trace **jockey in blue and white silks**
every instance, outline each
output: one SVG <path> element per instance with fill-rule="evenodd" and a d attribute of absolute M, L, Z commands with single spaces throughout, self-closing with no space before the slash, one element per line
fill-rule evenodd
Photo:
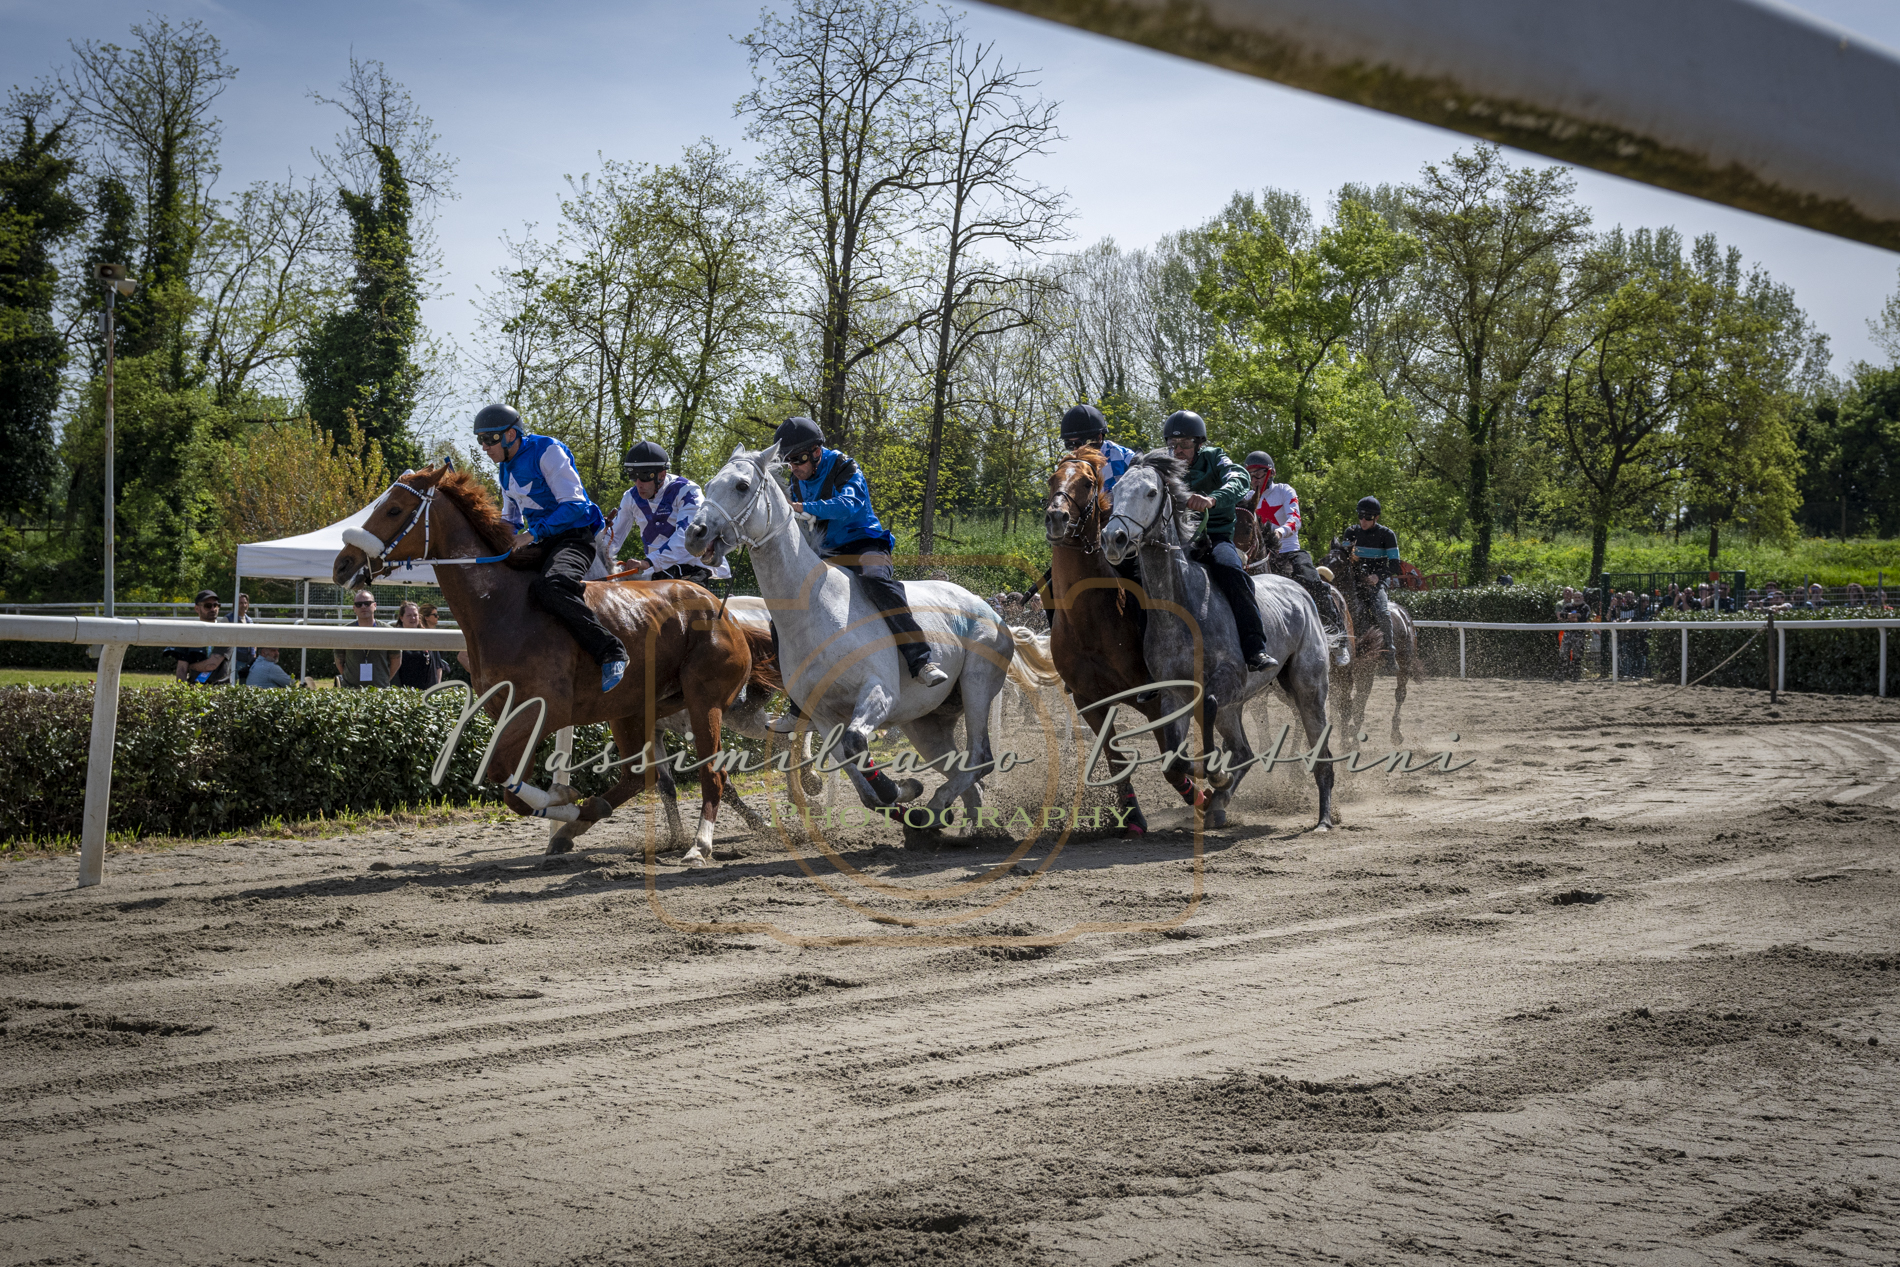
<path fill-rule="evenodd" d="M 815 421 L 801 416 L 787 419 L 776 431 L 774 441 L 791 474 L 789 493 L 794 510 L 815 517 L 825 528 L 820 554 L 856 560 L 840 564 L 858 576 L 864 592 L 883 616 L 914 679 L 926 687 L 948 682 L 948 675 L 934 662 L 932 651 L 909 608 L 891 562 L 896 540 L 880 521 L 872 505 L 868 483 L 852 458 L 825 446 L 823 433 Z M 796 700 L 793 710 L 767 724 L 776 732 L 789 733 L 796 727 Z"/>
<path fill-rule="evenodd" d="M 644 579 L 682 579 L 698 581 L 730 578 L 731 567 L 723 561 L 717 569 L 707 569 L 686 545 L 685 536 L 702 501 L 700 486 L 683 476 L 668 477 L 668 454 L 655 442 L 643 440 L 635 444 L 623 458 L 622 471 L 633 483 L 623 497 L 613 522 L 601 536 L 601 549 L 608 562 L 638 533 L 649 570 Z"/>
<path fill-rule="evenodd" d="M 596 562 L 595 538 L 605 521 L 581 482 L 570 451 L 558 440 L 526 432 L 514 408 L 492 403 L 475 414 L 474 431 L 487 456 L 496 462 L 503 494 L 502 515 L 518 532 L 514 553 L 530 561 L 540 574 L 529 585 L 530 598 L 569 629 L 584 652 L 602 667 L 602 693 L 615 689 L 624 674 L 628 654 L 618 639 L 601 625 L 585 601 L 585 579 Z M 523 553 L 531 542 L 539 553 Z"/>
<path fill-rule="evenodd" d="M 1094 405 L 1082 404 L 1070 408 L 1062 418 L 1060 433 L 1063 444 L 1071 449 L 1087 444 L 1095 447 L 1107 461 L 1107 473 L 1102 491 L 1109 494 L 1139 453 L 1107 438 L 1107 423 L 1103 414 Z"/>

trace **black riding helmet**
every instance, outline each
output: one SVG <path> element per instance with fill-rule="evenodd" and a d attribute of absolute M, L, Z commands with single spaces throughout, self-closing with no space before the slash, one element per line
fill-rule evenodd
<path fill-rule="evenodd" d="M 1079 404 L 1069 409 L 1062 418 L 1060 436 L 1065 443 L 1091 440 L 1107 431 L 1106 419 L 1099 409 L 1090 404 Z"/>
<path fill-rule="evenodd" d="M 1193 438 L 1205 441 L 1207 437 L 1207 430 L 1204 420 L 1196 413 L 1189 411 L 1177 411 L 1169 416 L 1164 425 L 1163 432 L 1164 443 L 1179 438 Z"/>
<path fill-rule="evenodd" d="M 1271 456 L 1263 451 L 1255 451 L 1248 454 L 1243 464 L 1249 468 L 1263 468 L 1270 472 L 1275 471 L 1275 463 Z"/>
<path fill-rule="evenodd" d="M 510 428 L 520 431 L 521 420 L 518 411 L 506 404 L 494 403 L 485 406 L 474 415 L 472 430 L 479 436 L 484 433 L 505 431 Z"/>
<path fill-rule="evenodd" d="M 823 433 L 816 422 L 805 416 L 794 416 L 785 420 L 775 431 L 774 440 L 778 447 L 781 457 L 788 459 L 824 443 Z"/>
<path fill-rule="evenodd" d="M 1358 514 L 1362 518 L 1378 518 L 1382 512 L 1381 502 L 1374 496 L 1369 495 L 1360 499 L 1357 505 Z"/>
<path fill-rule="evenodd" d="M 641 440 L 632 446 L 624 456 L 621 466 L 624 475 L 630 479 L 639 474 L 666 470 L 670 464 L 669 456 L 663 447 L 651 440 Z"/>

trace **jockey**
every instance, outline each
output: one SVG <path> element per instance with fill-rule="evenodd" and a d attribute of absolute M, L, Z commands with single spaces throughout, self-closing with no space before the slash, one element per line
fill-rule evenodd
<path fill-rule="evenodd" d="M 1298 536 L 1301 522 L 1297 493 L 1287 484 L 1274 482 L 1275 468 L 1271 455 L 1257 450 L 1244 459 L 1254 489 L 1243 505 L 1252 507 L 1262 531 L 1278 540 L 1275 566 L 1300 584 L 1313 597 L 1332 646 L 1334 663 L 1342 667 L 1350 661 L 1350 651 L 1345 642 L 1342 619 L 1334 603 L 1331 587 L 1320 577 L 1308 553 L 1301 548 Z"/>
<path fill-rule="evenodd" d="M 1378 521 L 1383 509 L 1377 497 L 1368 495 L 1358 502 L 1359 523 L 1340 535 L 1352 547 L 1360 568 L 1361 586 L 1367 591 L 1365 597 L 1385 639 L 1384 666 L 1387 671 L 1396 673 L 1397 665 L 1391 613 L 1385 587 L 1400 570 L 1400 553 L 1396 534 Z"/>
<path fill-rule="evenodd" d="M 1092 445 L 1106 460 L 1106 473 L 1102 490 L 1104 494 L 1110 493 L 1129 465 L 1139 457 L 1138 453 L 1107 438 L 1105 417 L 1097 407 L 1087 404 L 1079 404 L 1067 410 L 1061 421 L 1060 432 L 1062 443 L 1070 450 Z M 1137 555 L 1129 558 L 1115 569 L 1125 580 L 1139 581 L 1139 560 Z M 1050 574 L 1046 573 L 1034 592 L 1042 594 Z"/>
<path fill-rule="evenodd" d="M 774 437 L 781 458 L 790 465 L 792 510 L 816 518 L 825 528 L 820 552 L 856 574 L 867 597 L 880 612 L 894 635 L 912 677 L 925 688 L 949 682 L 948 674 L 933 661 L 931 649 L 907 604 L 901 585 L 894 579 L 891 556 L 896 540 L 881 524 L 871 504 L 867 481 L 851 458 L 824 445 L 824 437 L 817 423 L 803 416 L 790 418 L 778 427 Z M 795 700 L 791 711 L 767 724 L 777 733 L 789 733 L 797 727 L 798 706 Z"/>
<path fill-rule="evenodd" d="M 1210 578 L 1226 597 L 1236 622 L 1242 656 L 1249 671 L 1258 672 L 1279 668 L 1279 661 L 1268 654 L 1257 595 L 1242 558 L 1232 543 L 1235 508 L 1248 492 L 1249 480 L 1245 470 L 1231 461 L 1219 448 L 1206 444 L 1206 425 L 1198 413 L 1179 411 L 1169 416 L 1163 427 L 1163 439 L 1183 469 L 1182 475 L 1191 494 L 1186 503 L 1190 510 L 1204 512 L 1195 544 L 1205 539 L 1212 549 L 1198 556 Z"/>
<path fill-rule="evenodd" d="M 475 415 L 473 429 L 486 455 L 497 463 L 503 494 L 502 517 L 517 529 L 513 555 L 540 573 L 529 585 L 530 598 L 569 629 L 582 649 L 602 668 L 601 687 L 604 694 L 619 684 L 627 666 L 627 654 L 621 642 L 601 624 L 585 602 L 584 578 L 595 561 L 595 538 L 605 522 L 581 482 L 570 451 L 560 441 L 525 431 L 517 411 L 503 404 L 488 404 Z M 540 547 L 538 561 L 529 546 Z"/>
<path fill-rule="evenodd" d="M 702 500 L 700 486 L 682 475 L 668 479 L 669 458 L 664 448 L 651 440 L 638 441 L 623 457 L 622 472 L 632 483 L 621 502 L 613 522 L 601 535 L 598 542 L 609 565 L 619 550 L 637 531 L 645 557 L 644 580 L 679 579 L 700 582 L 731 577 L 730 565 L 722 562 L 717 569 L 707 569 L 685 544 L 685 535 Z"/>

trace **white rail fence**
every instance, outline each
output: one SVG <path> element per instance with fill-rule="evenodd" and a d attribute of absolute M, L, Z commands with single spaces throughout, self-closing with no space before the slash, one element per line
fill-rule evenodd
<path fill-rule="evenodd" d="M 119 619 L 85 616 L 40 616 L 0 614 L 0 640 L 96 645 L 101 646 L 93 705 L 81 837 L 79 887 L 102 883 L 122 663 L 128 646 L 203 646 L 243 630 L 249 644 L 287 648 L 459 651 L 467 646 L 461 631 L 259 621 L 251 625 L 209 624 L 195 620 Z M 1722 631 L 1762 629 L 1767 621 L 1653 622 L 1638 628 L 1615 624 L 1416 621 L 1416 627 L 1458 629 L 1460 678 L 1467 676 L 1466 635 L 1468 630 L 1607 634 L 1611 641 L 1612 681 L 1618 672 L 1617 640 L 1621 632 L 1661 633 L 1676 628 L 1681 636 L 1681 681 L 1687 685 L 1689 633 L 1693 630 Z M 1879 695 L 1887 694 L 1887 630 L 1900 626 L 1900 619 L 1776 622 L 1778 682 L 1785 690 L 1787 634 L 1791 631 L 1879 628 Z M 571 752 L 572 729 L 557 731 L 556 744 Z M 228 649 L 235 666 L 236 646 Z"/>
<path fill-rule="evenodd" d="M 1623 633 L 1657 634 L 1675 630 L 1680 632 L 1680 684 L 1686 686 L 1689 680 L 1689 636 L 1692 631 L 1752 631 L 1767 628 L 1768 620 L 1683 622 L 1672 621 L 1604 623 L 1596 622 L 1509 623 L 1418 620 L 1413 623 L 1419 628 L 1458 629 L 1460 679 L 1467 676 L 1467 630 L 1544 632 L 1607 636 L 1610 643 L 1611 682 L 1620 681 L 1619 635 Z M 1776 688 L 1786 690 L 1786 657 L 1787 637 L 1790 632 L 1813 631 L 1824 632 L 1851 629 L 1879 629 L 1878 696 L 1886 697 L 1888 676 L 1888 629 L 1900 627 L 1900 619 L 1844 619 L 1826 620 L 1776 621 L 1773 626 L 1776 634 Z"/>

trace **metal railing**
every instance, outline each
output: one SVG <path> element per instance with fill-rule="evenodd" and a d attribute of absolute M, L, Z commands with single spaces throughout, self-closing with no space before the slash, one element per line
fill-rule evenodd
<path fill-rule="evenodd" d="M 1692 630 L 1713 631 L 1759 630 L 1771 627 L 1770 620 L 1697 621 L 1508 623 L 1422 620 L 1413 621 L 1416 628 L 1456 629 L 1458 633 L 1460 679 L 1467 677 L 1467 630 L 1543 632 L 1606 635 L 1610 642 L 1610 679 L 1613 684 L 1620 680 L 1619 633 L 1648 634 L 1673 629 L 1681 631 L 1681 686 L 1689 683 L 1689 636 Z M 1777 635 L 1775 689 L 1786 690 L 1786 638 L 1790 629 L 1825 632 L 1848 629 L 1879 629 L 1878 696 L 1887 696 L 1888 629 L 1900 628 L 1900 618 L 1869 619 L 1774 621 L 1772 627 Z"/>

